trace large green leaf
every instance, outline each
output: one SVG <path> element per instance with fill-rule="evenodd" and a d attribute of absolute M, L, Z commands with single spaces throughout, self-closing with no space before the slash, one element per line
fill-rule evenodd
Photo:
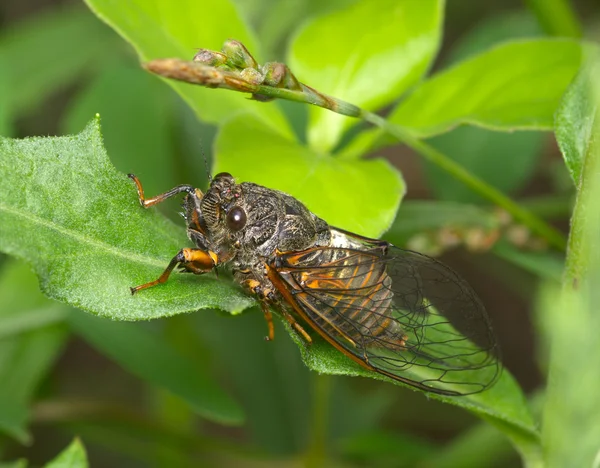
<path fill-rule="evenodd" d="M 66 318 L 67 308 L 61 304 L 53 304 L 39 292 L 37 282 L 26 264 L 15 262 L 9 262 L 3 266 L 0 277 L 0 331 L 0 412 L 0 430 L 22 442 L 27 442 L 29 438 L 26 427 L 29 415 L 28 406 L 39 384 L 54 362 L 63 346 L 66 337 L 65 328 L 57 323 Z"/>
<path fill-rule="evenodd" d="M 567 86 L 577 72 L 582 58 L 582 48 L 579 42 L 568 40 L 537 39 L 504 43 L 437 74 L 419 86 L 406 100 L 402 101 L 389 117 L 391 122 L 407 127 L 418 136 L 424 137 L 442 133 L 458 125 L 466 123 L 491 129 L 507 131 L 520 129 L 551 130 L 553 126 L 553 115 Z"/>
<path fill-rule="evenodd" d="M 382 234 L 392 223 L 405 189 L 401 176 L 387 161 L 380 159 L 344 161 L 315 152 L 279 134 L 250 115 L 239 115 L 223 125 L 215 143 L 216 165 L 215 172 L 228 171 L 241 181 L 252 182 L 285 192 L 299 199 L 312 211 L 331 225 L 349 230 L 361 235 L 376 237 Z"/>
<path fill-rule="evenodd" d="M 528 408 L 526 400 L 520 388 L 508 371 L 504 369 L 497 382 L 490 388 L 480 393 L 458 397 L 449 397 L 429 393 L 428 396 L 466 409 L 478 415 L 493 424 L 512 440 L 519 450 L 527 452 L 526 456 L 533 459 L 539 455 L 539 435 L 535 424 Z M 374 372 L 365 369 L 347 357 L 319 338 L 313 338 L 312 346 L 306 346 L 297 334 L 291 333 L 292 337 L 298 344 L 304 361 L 308 367 L 317 372 L 326 374 L 369 377 L 403 386 L 403 384 Z M 414 365 L 404 376 L 411 379 L 420 380 L 426 378 L 427 370 Z"/>
<path fill-rule="evenodd" d="M 521 187 L 531 176 L 536 167 L 546 135 L 539 132 L 526 132 L 504 133 L 473 126 L 463 126 L 432 139 L 428 142 L 446 154 L 484 181 L 505 193 L 509 193 Z M 530 37 L 542 34 L 533 17 L 525 12 L 520 11 L 502 15 L 495 14 L 480 23 L 472 30 L 468 32 L 454 45 L 449 54 L 449 63 L 456 63 L 468 57 L 482 52 L 497 43 L 519 37 Z M 470 189 L 434 164 L 426 162 L 424 164 L 429 185 L 439 199 L 467 202 L 478 202 L 482 199 Z"/>
<path fill-rule="evenodd" d="M 83 445 L 78 438 L 76 439 L 55 458 L 44 466 L 44 468 L 88 468 L 87 454 Z"/>
<path fill-rule="evenodd" d="M 292 70 L 301 81 L 325 93 L 369 110 L 375 110 L 391 102 L 416 82 L 426 71 L 437 51 L 441 35 L 444 0 L 392 0 L 378 1 L 362 0 L 348 7 L 317 18 L 306 25 L 292 41 L 288 62 Z M 320 150 L 330 150 L 338 143 L 343 131 L 354 121 L 323 109 L 311 108 L 311 114 L 308 137 L 311 146 Z"/>
<path fill-rule="evenodd" d="M 28 261 L 38 274 L 43 291 L 49 296 L 100 315 L 123 320 L 140 320 L 194 311 L 206 307 L 216 307 L 237 313 L 253 302 L 229 283 L 210 277 L 201 278 L 175 274 L 166 285 L 132 296 L 128 288 L 155 279 L 179 249 L 187 245 L 183 230 L 157 214 L 154 209 L 144 210 L 139 205 L 134 185 L 125 175 L 117 172 L 110 163 L 103 147 L 98 119 L 77 136 L 18 140 L 0 139 L 0 250 Z"/>
<path fill-rule="evenodd" d="M 185 5 L 167 0 L 148 2 L 144 0 L 85 0 L 89 7 L 104 21 L 112 27 L 135 48 L 141 60 L 146 61 L 153 59 L 171 57 L 191 60 L 197 47 L 218 50 L 226 39 L 234 38 L 242 42 L 252 51 L 258 50 L 252 33 L 246 25 L 231 2 L 227 0 L 213 0 L 202 2 L 186 2 Z M 225 91 L 216 92 L 213 90 L 169 80 L 169 84 L 185 99 L 201 119 L 211 122 L 219 122 L 242 110 L 251 112 L 283 133 L 288 133 L 287 124 L 276 106 L 260 104 L 249 100 L 242 94 Z"/>
<path fill-rule="evenodd" d="M 100 319 L 75 310 L 71 315 L 70 322 L 78 333 L 103 354 L 108 356 L 132 373 L 156 385 L 160 386 L 185 399 L 197 413 L 211 420 L 226 424 L 240 424 L 244 417 L 241 409 L 200 367 L 175 349 L 157 334 L 151 332 L 141 323 L 125 323 Z"/>

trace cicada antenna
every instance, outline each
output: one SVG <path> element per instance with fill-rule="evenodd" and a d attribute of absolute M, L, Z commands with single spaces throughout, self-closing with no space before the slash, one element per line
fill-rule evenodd
<path fill-rule="evenodd" d="M 201 154 L 202 154 L 205 166 L 206 174 L 208 179 L 209 185 L 212 184 L 212 177 L 211 172 L 209 168 L 208 161 L 206 155 L 206 154 L 201 148 Z"/>
<path fill-rule="evenodd" d="M 201 138 L 199 143 L 200 149 L 200 151 L 204 162 L 206 174 L 209 183 L 209 187 L 212 183 L 212 179 L 213 180 L 209 166 L 208 161 L 206 154 L 206 153 L 203 149 L 202 140 Z"/>

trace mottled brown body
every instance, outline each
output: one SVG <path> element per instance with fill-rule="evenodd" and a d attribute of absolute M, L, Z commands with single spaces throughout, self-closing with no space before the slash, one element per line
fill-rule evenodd
<path fill-rule="evenodd" d="M 145 199 L 141 184 L 134 176 L 142 206 L 148 207 L 178 193 L 186 192 L 183 205 L 189 238 L 195 243 L 196 249 L 181 249 L 158 280 L 131 289 L 133 293 L 165 281 L 176 265 L 195 274 L 205 273 L 222 264 L 230 265 L 235 280 L 258 298 L 269 326 L 269 339 L 274 338 L 269 306 L 273 305 L 309 344 L 313 339 L 302 325 L 307 325 L 339 350 L 364 367 L 422 390 L 449 395 L 458 395 L 482 391 L 494 381 L 499 371 L 495 340 L 483 306 L 468 284 L 449 268 L 431 258 L 395 247 L 387 242 L 365 238 L 334 228 L 308 210 L 302 203 L 287 194 L 251 183 L 236 183 L 231 174 L 221 173 L 214 177 L 206 194 L 190 186 L 180 186 L 149 200 Z"/>

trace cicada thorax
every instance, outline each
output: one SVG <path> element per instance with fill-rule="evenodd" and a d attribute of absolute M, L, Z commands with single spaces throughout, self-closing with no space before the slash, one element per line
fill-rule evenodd
<path fill-rule="evenodd" d="M 286 255 L 285 260 L 291 268 L 278 270 L 288 284 L 295 284 L 298 291 L 296 297 L 308 311 L 312 311 L 311 319 L 328 334 L 341 336 L 357 349 L 384 345 L 389 348 L 400 349 L 404 348 L 406 338 L 403 331 L 392 315 L 394 294 L 391 287 L 393 281 L 386 271 L 386 265 L 378 255 L 369 256 L 362 252 L 354 254 L 350 250 L 330 249 L 319 249 L 312 253 L 310 251 L 295 255 Z"/>

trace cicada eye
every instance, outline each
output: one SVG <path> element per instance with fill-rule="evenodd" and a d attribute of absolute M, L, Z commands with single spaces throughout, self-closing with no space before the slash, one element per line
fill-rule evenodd
<path fill-rule="evenodd" d="M 226 223 L 229 228 L 233 231 L 238 231 L 242 229 L 246 224 L 247 218 L 245 211 L 240 207 L 236 206 L 231 209 L 228 213 L 226 219 Z"/>
<path fill-rule="evenodd" d="M 232 175 L 226 172 L 222 172 L 220 173 L 219 173 L 213 177 L 213 181 L 219 181 L 220 179 L 225 180 L 231 182 L 234 180 Z"/>

